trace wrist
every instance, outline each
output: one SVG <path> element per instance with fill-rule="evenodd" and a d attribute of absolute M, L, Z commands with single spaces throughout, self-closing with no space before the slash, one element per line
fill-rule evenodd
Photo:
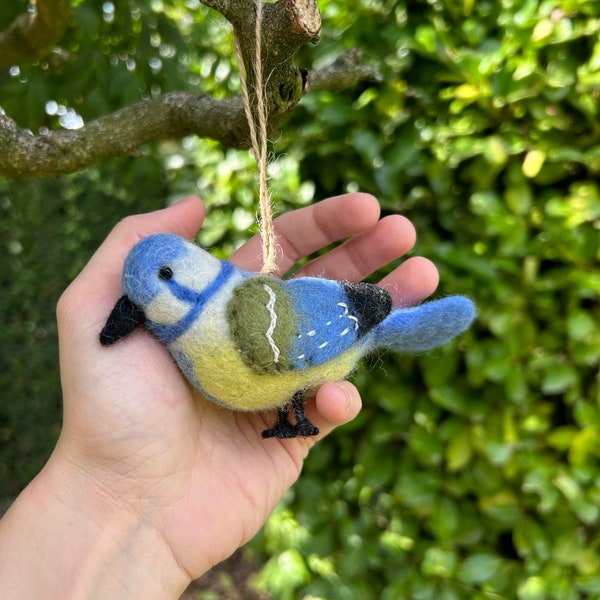
<path fill-rule="evenodd" d="M 178 564 L 155 521 L 152 506 L 126 506 L 116 501 L 79 467 L 61 457 L 61 451 L 57 450 L 42 471 L 18 498 L 0 523 L 0 585 L 8 598 L 35 597 L 70 599 L 127 597 L 147 600 L 179 597 L 191 579 Z"/>

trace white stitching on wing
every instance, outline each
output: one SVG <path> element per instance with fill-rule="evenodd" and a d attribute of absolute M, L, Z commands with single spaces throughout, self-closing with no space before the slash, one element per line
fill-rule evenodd
<path fill-rule="evenodd" d="M 344 313 L 343 315 L 339 315 L 339 318 L 343 318 L 345 316 L 349 319 L 353 321 L 354 321 L 354 329 L 357 330 L 359 329 L 359 325 L 358 318 L 355 316 L 349 314 L 348 305 L 342 302 L 338 302 L 340 303 L 336 304 L 344 309 Z M 341 335 L 344 335 L 348 332 L 344 331 Z"/>
<path fill-rule="evenodd" d="M 276 298 L 275 292 L 267 285 L 263 283 L 263 287 L 267 292 L 269 296 L 269 301 L 266 305 L 266 307 L 269 312 L 271 319 L 269 327 L 266 333 L 266 337 L 273 352 L 274 363 L 279 363 L 280 350 L 273 339 L 273 335 L 277 322 L 277 315 L 274 309 Z"/>

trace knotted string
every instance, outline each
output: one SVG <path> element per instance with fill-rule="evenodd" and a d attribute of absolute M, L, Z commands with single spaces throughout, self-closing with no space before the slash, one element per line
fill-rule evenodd
<path fill-rule="evenodd" d="M 240 43 L 237 35 L 234 36 L 236 57 L 239 73 L 245 112 L 249 127 L 252 151 L 258 166 L 259 176 L 260 233 L 262 242 L 263 265 L 260 274 L 270 274 L 276 271 L 277 267 L 276 258 L 276 241 L 274 228 L 271 199 L 268 187 L 267 167 L 268 163 L 267 150 L 267 120 L 263 78 L 261 38 L 262 32 L 262 0 L 255 0 L 256 8 L 255 37 L 254 35 L 255 49 L 254 62 L 253 66 L 256 91 L 256 105 L 257 119 L 253 118 L 247 83 L 247 75 L 243 71 L 243 60 Z"/>

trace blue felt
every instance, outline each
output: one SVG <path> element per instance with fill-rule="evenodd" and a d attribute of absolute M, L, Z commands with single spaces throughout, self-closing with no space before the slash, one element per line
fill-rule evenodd
<path fill-rule="evenodd" d="M 189 253 L 189 247 L 184 239 L 173 234 L 159 234 L 145 238 L 132 249 L 126 259 L 122 275 L 121 285 L 124 294 L 141 307 L 147 306 L 163 289 L 161 280 L 154 276 L 163 266 L 171 264 L 176 261 L 182 261 Z"/>
<path fill-rule="evenodd" d="M 175 350 L 171 348 L 171 353 L 173 357 L 188 380 L 192 385 L 198 389 L 201 389 L 201 383 L 197 379 L 194 374 L 194 365 L 192 360 L 186 355 L 184 351 L 180 350 Z"/>
<path fill-rule="evenodd" d="M 425 352 L 448 342 L 468 328 L 476 315 L 476 309 L 474 304 L 469 298 L 458 295 L 433 301 L 414 307 L 395 310 L 369 334 L 369 343 L 372 348 L 382 348 L 402 352 Z"/>
<path fill-rule="evenodd" d="M 348 300 L 339 282 L 320 278 L 299 278 L 287 281 L 286 285 L 295 312 L 298 319 L 299 333 L 295 339 L 289 352 L 289 357 L 294 368 L 302 370 L 312 365 L 320 365 L 337 356 L 350 347 L 358 339 L 354 321 L 348 318 Z"/>

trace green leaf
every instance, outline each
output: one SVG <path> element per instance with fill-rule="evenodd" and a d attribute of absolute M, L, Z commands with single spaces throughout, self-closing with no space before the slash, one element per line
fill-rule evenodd
<path fill-rule="evenodd" d="M 436 498 L 434 509 L 429 522 L 429 526 L 434 536 L 442 542 L 455 541 L 456 537 L 462 524 L 461 519 L 460 509 L 457 503 L 453 499 L 443 496 Z"/>
<path fill-rule="evenodd" d="M 514 526 L 522 517 L 522 511 L 519 503 L 519 499 L 511 489 L 505 488 L 492 495 L 481 498 L 480 503 L 481 510 L 492 518 L 500 523 L 504 526 Z"/>
<path fill-rule="evenodd" d="M 272 558 L 268 561 L 260 575 L 255 579 L 255 585 L 260 589 L 268 589 L 280 597 L 291 598 L 290 592 L 310 581 L 310 573 L 306 564 L 301 554 L 296 549 L 289 549 Z"/>
<path fill-rule="evenodd" d="M 525 176 L 529 178 L 533 178 L 537 176 L 543 167 L 546 157 L 546 153 L 541 150 L 531 150 L 526 155 L 523 162 L 522 169 Z"/>
<path fill-rule="evenodd" d="M 451 440 L 446 449 L 446 463 L 449 471 L 459 471 L 467 465 L 471 459 L 473 452 L 470 440 L 470 435 L 468 430 L 465 426 L 465 429 Z"/>
<path fill-rule="evenodd" d="M 547 596 L 547 588 L 543 577 L 537 576 L 530 576 L 519 585 L 517 593 L 519 600 L 546 600 Z"/>
<path fill-rule="evenodd" d="M 587 461 L 589 456 L 596 457 L 600 454 L 600 436 L 597 428 L 593 426 L 589 426 L 584 428 L 575 434 L 572 439 L 569 451 L 569 461 L 575 466 L 583 466 Z"/>
<path fill-rule="evenodd" d="M 458 577 L 460 581 L 468 585 L 473 585 L 482 584 L 491 580 L 498 572 L 502 565 L 502 560 L 496 555 L 484 553 L 475 554 L 465 559 L 460 565 L 458 572 Z"/>
<path fill-rule="evenodd" d="M 558 394 L 563 393 L 577 383 L 578 379 L 577 372 L 574 367 L 568 364 L 560 363 L 547 368 L 542 381 L 542 389 L 545 394 Z"/>
<path fill-rule="evenodd" d="M 588 311 L 577 310 L 568 314 L 566 322 L 568 334 L 573 340 L 582 341 L 591 340 L 596 334 L 599 328 L 598 323 Z"/>
<path fill-rule="evenodd" d="M 422 572 L 426 575 L 448 579 L 452 577 L 458 563 L 458 558 L 455 552 L 450 551 L 435 547 L 429 547 L 425 553 L 421 566 Z"/>
<path fill-rule="evenodd" d="M 552 545 L 548 537 L 548 534 L 540 524 L 530 517 L 525 517 L 516 522 L 513 529 L 513 541 L 520 556 L 534 564 L 540 561 L 546 561 L 550 557 L 552 549 Z"/>

